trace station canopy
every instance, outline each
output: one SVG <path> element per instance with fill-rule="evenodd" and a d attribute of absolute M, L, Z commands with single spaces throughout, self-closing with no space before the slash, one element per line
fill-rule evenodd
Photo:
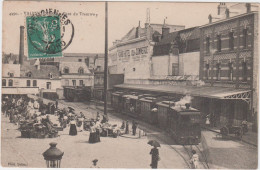
<path fill-rule="evenodd" d="M 201 87 L 195 86 L 185 86 L 171 85 L 173 86 L 165 85 L 158 85 L 138 84 L 119 84 L 121 85 L 116 85 L 113 87 L 124 89 L 129 89 L 146 91 L 173 94 L 177 94 L 188 95 L 198 97 L 203 97 L 219 99 L 238 99 L 243 100 L 249 103 L 250 101 L 250 90 L 246 89 L 239 89 L 223 87 L 217 87 L 199 86 Z"/>

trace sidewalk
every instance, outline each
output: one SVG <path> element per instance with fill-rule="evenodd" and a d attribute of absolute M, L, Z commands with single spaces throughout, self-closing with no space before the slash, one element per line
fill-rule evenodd
<path fill-rule="evenodd" d="M 254 132 L 252 132 L 249 128 L 249 131 L 245 134 L 242 136 L 242 141 L 248 144 L 252 145 L 256 147 L 258 146 L 258 133 Z M 208 127 L 204 126 L 201 128 L 203 128 L 216 133 L 220 133 L 220 127 Z M 232 135 L 228 135 L 231 137 L 234 137 L 233 133 Z"/>
<path fill-rule="evenodd" d="M 258 151 L 256 147 L 251 145 L 246 144 L 242 142 L 235 141 L 216 137 L 216 133 L 213 131 L 208 131 L 204 130 L 206 131 L 202 131 L 202 136 L 205 138 L 204 143 L 204 148 L 206 148 L 207 152 L 207 156 L 210 166 L 211 169 L 256 169 L 258 166 Z"/>

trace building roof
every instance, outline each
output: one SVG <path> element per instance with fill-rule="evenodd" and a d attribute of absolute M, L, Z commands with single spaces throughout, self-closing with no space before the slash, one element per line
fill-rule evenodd
<path fill-rule="evenodd" d="M 96 57 L 96 56 L 100 57 L 104 57 L 104 53 L 64 53 L 63 56 L 66 57 Z"/>
<path fill-rule="evenodd" d="M 69 74 L 78 74 L 79 68 L 82 68 L 84 70 L 84 74 L 89 74 L 91 73 L 86 64 L 87 63 L 81 62 L 60 62 L 60 71 L 63 71 L 65 67 L 69 68 Z"/>
<path fill-rule="evenodd" d="M 199 86 L 201 87 L 196 86 L 192 86 L 164 85 L 155 85 L 129 84 L 119 84 L 121 85 L 116 85 L 113 87 L 125 89 L 140 90 L 155 92 L 167 93 L 172 94 L 180 94 L 184 95 L 188 94 L 192 96 L 203 97 L 213 98 L 220 99 L 239 99 L 248 100 L 249 98 L 248 93 L 249 95 L 250 90 L 246 89 L 240 89 L 221 87 L 215 87 Z"/>
<path fill-rule="evenodd" d="M 178 36 L 178 32 L 172 32 L 170 33 L 165 35 L 162 39 L 160 39 L 162 40 L 157 43 L 156 44 L 155 46 L 163 45 L 173 43 L 176 37 Z"/>
<path fill-rule="evenodd" d="M 59 79 L 60 76 L 59 71 L 57 67 L 52 65 L 40 65 L 40 69 L 37 69 L 35 65 L 32 64 L 27 64 L 33 61 L 34 60 L 29 60 L 29 62 L 26 61 L 25 60 L 23 65 L 21 65 L 21 77 L 27 77 L 29 72 L 31 73 L 31 78 L 40 79 L 49 79 L 50 74 L 51 72 L 52 78 L 53 79 Z"/>

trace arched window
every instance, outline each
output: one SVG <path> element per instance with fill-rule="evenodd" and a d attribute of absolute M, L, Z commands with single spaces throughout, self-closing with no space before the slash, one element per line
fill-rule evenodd
<path fill-rule="evenodd" d="M 69 73 L 69 68 L 67 67 L 65 67 L 63 71 L 66 75 L 67 74 Z"/>
<path fill-rule="evenodd" d="M 80 67 L 78 70 L 79 75 L 80 74 L 84 74 L 84 69 Z"/>
<path fill-rule="evenodd" d="M 8 86 L 12 87 L 13 85 L 13 80 L 11 79 L 9 79 L 8 84 Z"/>
<path fill-rule="evenodd" d="M 49 73 L 48 75 L 51 80 L 53 77 L 52 73 Z"/>
<path fill-rule="evenodd" d="M 6 79 L 2 79 L 2 86 L 6 86 Z"/>

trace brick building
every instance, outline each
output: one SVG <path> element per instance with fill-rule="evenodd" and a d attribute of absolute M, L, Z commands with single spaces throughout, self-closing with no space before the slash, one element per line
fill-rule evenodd
<path fill-rule="evenodd" d="M 212 15 L 209 16 L 209 23 L 200 27 L 201 31 L 200 52 L 200 79 L 204 81 L 206 86 L 220 87 L 224 87 L 237 89 L 237 92 L 223 100 L 214 99 L 208 100 L 206 99 L 200 102 L 205 106 L 201 107 L 204 112 L 215 113 L 217 120 L 220 124 L 225 124 L 227 123 L 239 125 L 243 119 L 252 122 L 256 120 L 256 116 L 258 107 L 258 97 L 257 99 L 258 90 L 257 86 L 258 68 L 258 12 L 252 12 L 250 4 L 240 4 L 240 7 L 247 9 L 245 13 L 230 17 L 231 9 L 225 8 L 225 18 L 214 22 L 212 22 Z M 225 7 L 225 3 L 220 3 L 218 9 L 222 9 Z"/>

